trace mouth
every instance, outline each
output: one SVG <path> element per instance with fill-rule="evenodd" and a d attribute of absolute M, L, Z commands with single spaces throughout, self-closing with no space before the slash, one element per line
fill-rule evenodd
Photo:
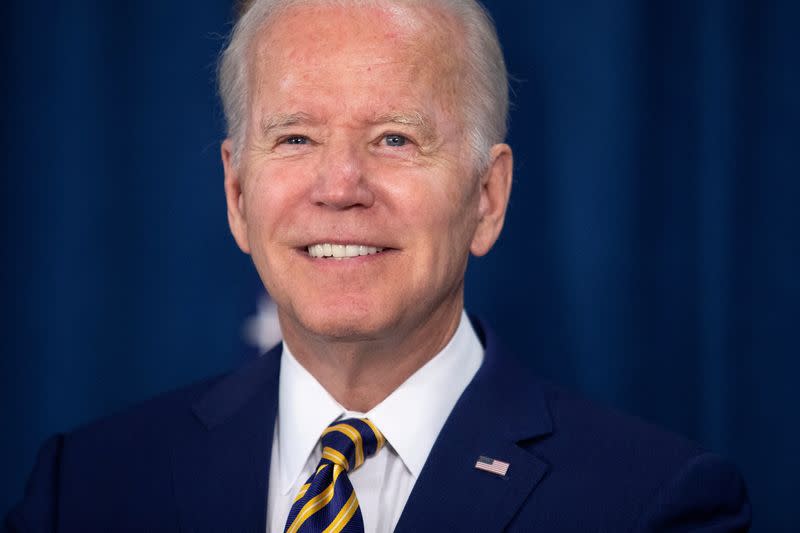
<path fill-rule="evenodd" d="M 386 248 L 354 243 L 343 244 L 323 243 L 313 244 L 307 246 L 307 252 L 311 258 L 331 259 L 342 260 L 355 258 L 363 256 L 376 255 L 382 253 Z"/>

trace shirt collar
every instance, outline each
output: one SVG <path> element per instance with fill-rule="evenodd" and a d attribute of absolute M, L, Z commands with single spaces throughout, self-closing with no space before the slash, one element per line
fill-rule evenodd
<path fill-rule="evenodd" d="M 415 479 L 418 477 L 438 435 L 457 401 L 483 362 L 483 348 L 465 312 L 462 312 L 460 323 L 453 337 L 439 353 L 419 369 L 385 399 L 365 415 L 378 427 Z M 328 425 L 343 415 L 354 415 L 339 404 L 306 369 L 299 364 L 284 342 L 282 354 L 279 395 L 278 439 L 281 467 L 281 487 L 284 493 L 288 493 L 300 475 L 322 432 Z"/>
<path fill-rule="evenodd" d="M 305 368 L 300 365 L 284 341 L 281 359 L 277 435 L 279 451 L 281 491 L 285 494 L 291 490 L 316 445 L 323 430 L 345 411 L 342 407 Z"/>

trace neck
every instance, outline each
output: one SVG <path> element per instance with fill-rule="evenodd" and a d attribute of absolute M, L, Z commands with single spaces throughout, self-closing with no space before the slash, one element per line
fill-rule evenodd
<path fill-rule="evenodd" d="M 398 328 L 390 335 L 378 339 L 353 341 L 323 337 L 297 335 L 293 329 L 282 326 L 285 341 L 298 362 L 346 409 L 365 413 L 377 405 L 443 349 L 453 336 L 460 322 L 463 303 L 459 300 L 453 308 L 438 310 L 421 323 L 404 328 Z"/>

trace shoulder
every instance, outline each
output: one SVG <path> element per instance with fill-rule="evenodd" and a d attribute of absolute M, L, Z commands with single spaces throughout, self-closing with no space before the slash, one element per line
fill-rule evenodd
<path fill-rule="evenodd" d="M 277 389 L 280 355 L 279 346 L 261 357 L 251 357 L 232 370 L 159 395 L 116 413 L 89 423 L 62 436 L 65 449 L 89 454 L 94 458 L 110 455 L 118 456 L 123 452 L 140 454 L 167 448 L 170 444 L 207 429 L 233 415 L 260 394 L 269 395 Z"/>
<path fill-rule="evenodd" d="M 623 413 L 590 400 L 563 388 L 539 381 L 539 386 L 543 392 L 553 426 L 553 432 L 549 441 L 562 454 L 578 453 L 591 455 L 602 456 L 608 461 L 617 458 L 615 466 L 638 463 L 653 464 L 679 462 L 704 451 L 700 445 L 686 438 L 638 418 Z"/>
<path fill-rule="evenodd" d="M 198 422 L 193 412 L 193 405 L 226 376 L 219 375 L 161 394 L 119 411 L 91 422 L 62 435 L 64 446 L 73 454 L 84 453 L 89 454 L 95 459 L 105 455 L 137 450 L 141 451 L 170 440 Z"/>
<path fill-rule="evenodd" d="M 271 436 L 270 416 L 274 418 L 280 357 L 280 345 L 263 356 L 251 358 L 231 372 L 201 381 L 166 393 L 48 440 L 41 449 L 21 502 L 9 514 L 5 527 L 11 531 L 51 531 L 56 525 L 71 524 L 73 530 L 107 530 L 122 517 L 129 519 L 128 530 L 168 530 L 175 521 L 175 485 L 176 465 L 184 465 L 186 452 L 201 448 L 208 452 L 203 457 L 214 457 L 216 450 L 230 442 L 238 443 L 248 427 L 257 426 L 263 447 Z M 195 471 L 201 472 L 205 465 L 199 460 Z"/>
<path fill-rule="evenodd" d="M 579 531 L 745 531 L 750 524 L 750 507 L 744 482 L 733 464 L 690 440 L 637 418 L 623 414 L 540 379 L 511 352 L 503 348 L 497 338 L 479 323 L 477 328 L 486 347 L 484 364 L 473 383 L 469 414 L 480 413 L 485 421 L 500 417 L 503 426 L 513 427 L 515 445 L 529 453 L 531 459 L 544 465 L 545 473 L 520 509 L 510 530 Z"/>
<path fill-rule="evenodd" d="M 221 374 L 216 376 L 202 379 L 190 384 L 160 393 L 150 398 L 145 399 L 79 426 L 64 434 L 69 440 L 77 440 L 90 439 L 95 435 L 101 434 L 108 435 L 118 433 L 125 433 L 129 435 L 137 430 L 146 429 L 151 433 L 158 428 L 169 427 L 177 421 L 190 415 L 192 405 L 217 383 L 228 374 Z"/>
<path fill-rule="evenodd" d="M 192 416 L 191 404 L 222 378 L 218 377 L 199 382 L 164 394 L 87 424 L 72 431 L 52 436 L 42 446 L 28 481 L 23 499 L 8 515 L 5 525 L 6 531 L 52 531 L 65 519 L 65 513 L 96 517 L 99 523 L 111 509 L 118 509 L 126 494 L 135 494 L 143 504 L 142 495 L 150 494 L 149 504 L 157 508 L 158 502 L 168 500 L 170 443 L 187 427 L 199 423 Z"/>
<path fill-rule="evenodd" d="M 526 446 L 529 451 L 546 460 L 550 466 L 547 478 L 543 481 L 540 496 L 551 499 L 550 508 L 563 508 L 563 502 L 581 502 L 579 517 L 597 525 L 603 531 L 678 531 L 746 531 L 750 522 L 750 507 L 744 482 L 737 469 L 731 462 L 690 440 L 637 418 L 606 408 L 559 387 L 537 382 L 545 397 L 552 423 L 552 433 L 546 438 Z"/>

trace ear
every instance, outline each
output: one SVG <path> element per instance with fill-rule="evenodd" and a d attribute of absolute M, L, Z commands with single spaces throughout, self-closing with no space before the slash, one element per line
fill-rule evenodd
<path fill-rule="evenodd" d="M 482 256 L 489 252 L 499 236 L 503 226 L 511 188 L 513 173 L 513 156 L 511 148 L 506 144 L 496 144 L 491 148 L 490 163 L 488 168 L 480 179 L 479 220 L 471 243 L 470 252 L 476 256 Z"/>
<path fill-rule="evenodd" d="M 226 139 L 221 146 L 221 153 L 225 177 L 224 184 L 227 206 L 227 213 L 230 230 L 238 246 L 244 253 L 249 254 L 250 250 L 247 228 L 247 223 L 240 168 L 233 163 L 233 143 L 231 139 Z"/>

